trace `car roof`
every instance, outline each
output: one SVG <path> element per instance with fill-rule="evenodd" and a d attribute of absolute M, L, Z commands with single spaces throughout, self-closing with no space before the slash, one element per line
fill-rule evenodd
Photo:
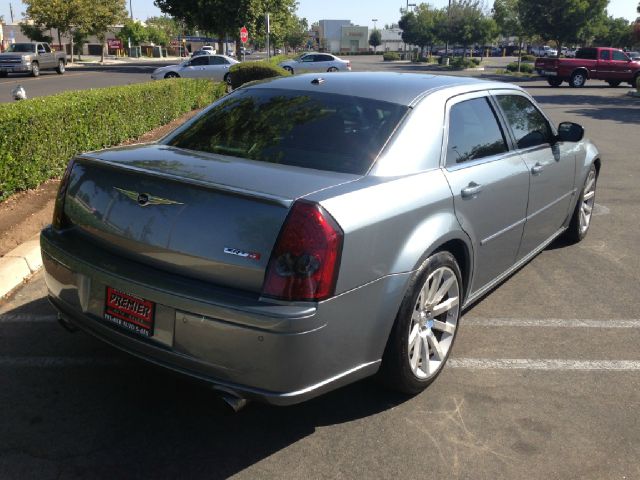
<path fill-rule="evenodd" d="M 480 80 L 476 78 L 438 75 L 384 72 L 334 72 L 324 74 L 313 73 L 283 77 L 279 77 L 248 85 L 242 88 L 257 89 L 271 89 L 275 88 L 288 90 L 311 91 L 322 91 L 328 93 L 354 96 L 409 106 L 413 106 L 424 97 L 433 92 L 448 89 L 452 90 L 452 94 L 459 94 L 474 91 L 494 89 L 505 89 L 522 90 L 521 88 L 509 83 Z"/>

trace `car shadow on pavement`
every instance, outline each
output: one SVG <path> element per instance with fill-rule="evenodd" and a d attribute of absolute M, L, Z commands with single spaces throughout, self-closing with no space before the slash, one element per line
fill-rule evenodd
<path fill-rule="evenodd" d="M 623 95 L 624 89 L 620 89 L 621 93 L 621 97 L 602 97 L 595 95 L 538 95 L 534 93 L 537 101 L 546 107 L 551 105 L 585 107 L 566 110 L 566 113 L 580 116 L 584 116 L 599 120 L 608 120 L 620 123 L 629 124 L 640 123 L 640 101 Z"/>
<path fill-rule="evenodd" d="M 20 478 L 19 472 L 57 472 L 64 477 L 109 478 L 227 478 L 269 457 L 314 433 L 319 427 L 350 422 L 383 412 L 406 401 L 409 397 L 385 390 L 370 380 L 361 381 L 301 404 L 288 407 L 276 407 L 252 403 L 236 414 L 205 384 L 151 365 L 114 349 L 83 333 L 69 334 L 54 321 L 0 323 L 0 338 L 16 343 L 2 354 L 10 366 L 12 357 L 35 359 L 32 363 L 22 360 L 10 368 L 5 364 L 0 365 L 4 384 L 0 397 L 0 423 L 3 427 L 3 458 L 0 462 L 0 470 L 9 477 Z M 17 318 L 37 311 L 42 317 L 54 312 L 38 301 L 7 312 Z M 58 360 L 50 365 L 41 365 L 43 354 Z"/>

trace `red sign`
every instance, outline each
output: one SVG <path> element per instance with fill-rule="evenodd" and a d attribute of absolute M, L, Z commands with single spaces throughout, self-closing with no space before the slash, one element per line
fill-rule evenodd
<path fill-rule="evenodd" d="M 247 28 L 243 26 L 240 30 L 240 38 L 242 43 L 246 43 L 248 40 L 248 32 Z"/>
<path fill-rule="evenodd" d="M 119 49 L 123 48 L 122 42 L 120 40 L 114 39 L 109 39 L 107 40 L 108 48 L 113 49 Z"/>

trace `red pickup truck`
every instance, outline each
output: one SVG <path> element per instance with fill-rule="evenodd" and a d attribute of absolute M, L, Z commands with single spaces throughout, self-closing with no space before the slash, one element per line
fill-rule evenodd
<path fill-rule="evenodd" d="M 571 87 L 583 87 L 587 79 L 604 80 L 614 88 L 624 81 L 635 87 L 640 77 L 640 61 L 633 61 L 620 49 L 595 47 L 591 48 L 582 48 L 577 51 L 575 58 L 537 58 L 535 62 L 535 70 L 547 79 L 549 85 L 556 87 L 561 85 L 563 81 L 567 81 Z"/>

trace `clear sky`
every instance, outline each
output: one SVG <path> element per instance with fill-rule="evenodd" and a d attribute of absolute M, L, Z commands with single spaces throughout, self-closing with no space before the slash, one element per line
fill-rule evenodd
<path fill-rule="evenodd" d="M 377 19 L 377 27 L 397 22 L 400 16 L 399 9 L 406 7 L 407 0 L 367 0 L 367 2 L 348 0 L 299 0 L 298 15 L 306 18 L 311 23 L 323 19 L 336 19 L 349 20 L 358 25 L 373 27 L 373 19 Z M 609 14 L 615 17 L 623 17 L 633 21 L 638 16 L 636 12 L 637 0 L 610 0 L 608 10 Z M 135 18 L 143 20 L 151 16 L 156 16 L 161 14 L 158 8 L 154 6 L 153 0 L 130 0 Z M 4 16 L 6 22 L 10 22 L 9 3 L 12 4 L 16 22 L 20 20 L 25 8 L 20 0 L 0 0 L 0 15 Z M 448 0 L 428 0 L 427 3 L 439 8 L 447 5 Z M 421 3 L 420 0 L 410 0 L 410 3 Z M 491 5 L 493 1 L 487 0 L 487 5 Z"/>

